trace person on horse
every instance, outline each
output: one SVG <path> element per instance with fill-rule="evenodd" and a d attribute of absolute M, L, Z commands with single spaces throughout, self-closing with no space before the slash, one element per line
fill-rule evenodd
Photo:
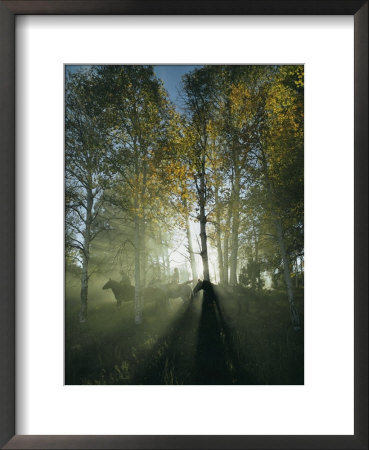
<path fill-rule="evenodd" d="M 123 285 L 131 285 L 130 279 L 129 278 L 127 274 L 123 271 L 119 272 L 121 273 L 121 278 L 120 283 Z"/>
<path fill-rule="evenodd" d="M 171 280 L 171 284 L 179 284 L 179 273 L 178 268 L 175 268 L 172 275 Z"/>

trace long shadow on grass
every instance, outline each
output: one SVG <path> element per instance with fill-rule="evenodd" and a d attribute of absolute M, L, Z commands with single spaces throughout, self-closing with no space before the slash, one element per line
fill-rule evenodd
<path fill-rule="evenodd" d="M 162 334 L 154 346 L 148 351 L 144 357 L 144 361 L 136 368 L 134 376 L 132 378 L 132 384 L 191 384 L 193 357 L 195 350 L 196 337 L 198 322 L 198 305 L 190 303 L 181 308 L 176 318 L 169 324 L 166 332 Z M 165 320 L 166 314 L 163 310 L 163 317 Z"/>
<path fill-rule="evenodd" d="M 227 322 L 218 294 L 215 290 L 212 285 L 208 285 L 204 290 L 201 316 L 198 337 L 195 370 L 194 377 L 194 384 L 254 384 L 242 369 L 239 360 L 240 349 L 238 347 L 236 336 L 236 332 Z"/>
<path fill-rule="evenodd" d="M 236 343 L 235 332 L 227 323 L 217 295 L 212 288 L 196 295 L 193 304 L 188 305 L 171 324 L 167 332 L 163 334 L 151 350 L 145 357 L 144 362 L 138 367 L 132 380 L 132 384 L 204 384 L 202 385 L 255 384 L 248 375 L 242 371 L 239 361 L 239 350 Z"/>

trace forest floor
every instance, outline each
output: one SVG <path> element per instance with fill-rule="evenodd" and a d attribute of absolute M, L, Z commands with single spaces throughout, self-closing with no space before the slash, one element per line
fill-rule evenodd
<path fill-rule="evenodd" d="M 146 302 L 142 325 L 135 325 L 133 318 L 133 302 L 126 303 L 118 310 L 112 300 L 104 300 L 105 292 L 98 298 L 90 301 L 87 322 L 78 323 L 79 302 L 78 293 L 67 292 L 65 326 L 65 383 L 69 385 L 94 384 L 184 384 L 221 385 L 233 384 L 256 385 L 295 385 L 304 383 L 304 364 L 303 289 L 296 289 L 296 306 L 300 315 L 302 326 L 301 331 L 294 331 L 289 318 L 287 294 L 283 291 L 264 291 L 259 293 L 240 288 L 234 290 L 215 287 L 216 302 L 199 292 L 191 305 L 183 305 L 181 300 L 171 300 L 169 307 L 159 309 L 150 301 Z"/>

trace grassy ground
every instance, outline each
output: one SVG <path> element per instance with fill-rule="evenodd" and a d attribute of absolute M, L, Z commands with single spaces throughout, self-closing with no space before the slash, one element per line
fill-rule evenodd
<path fill-rule="evenodd" d="M 290 324 L 287 296 L 282 290 L 256 293 L 241 289 L 233 291 L 215 288 L 216 301 L 206 300 L 202 293 L 198 294 L 190 307 L 184 306 L 180 300 L 173 300 L 167 309 L 158 309 L 154 303 L 146 301 L 143 325 L 137 326 L 133 320 L 133 303 L 124 303 L 120 310 L 116 308 L 112 297 L 106 298 L 107 294 L 97 291 L 89 303 L 88 322 L 80 324 L 78 320 L 79 302 L 78 293 L 67 288 L 66 311 L 65 384 L 219 384 L 276 384 L 287 385 L 304 383 L 304 328 L 296 333 Z M 303 323 L 303 290 L 297 290 L 296 295 L 296 305 Z"/>

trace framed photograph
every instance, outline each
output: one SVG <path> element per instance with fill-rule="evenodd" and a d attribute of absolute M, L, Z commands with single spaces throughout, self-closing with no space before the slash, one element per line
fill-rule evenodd
<path fill-rule="evenodd" d="M 347 448 L 368 449 L 367 337 L 368 206 L 368 5 L 365 1 L 267 2 L 195 3 L 178 4 L 114 1 L 0 1 L 1 177 L 1 324 L 0 443 L 5 448 Z"/>

